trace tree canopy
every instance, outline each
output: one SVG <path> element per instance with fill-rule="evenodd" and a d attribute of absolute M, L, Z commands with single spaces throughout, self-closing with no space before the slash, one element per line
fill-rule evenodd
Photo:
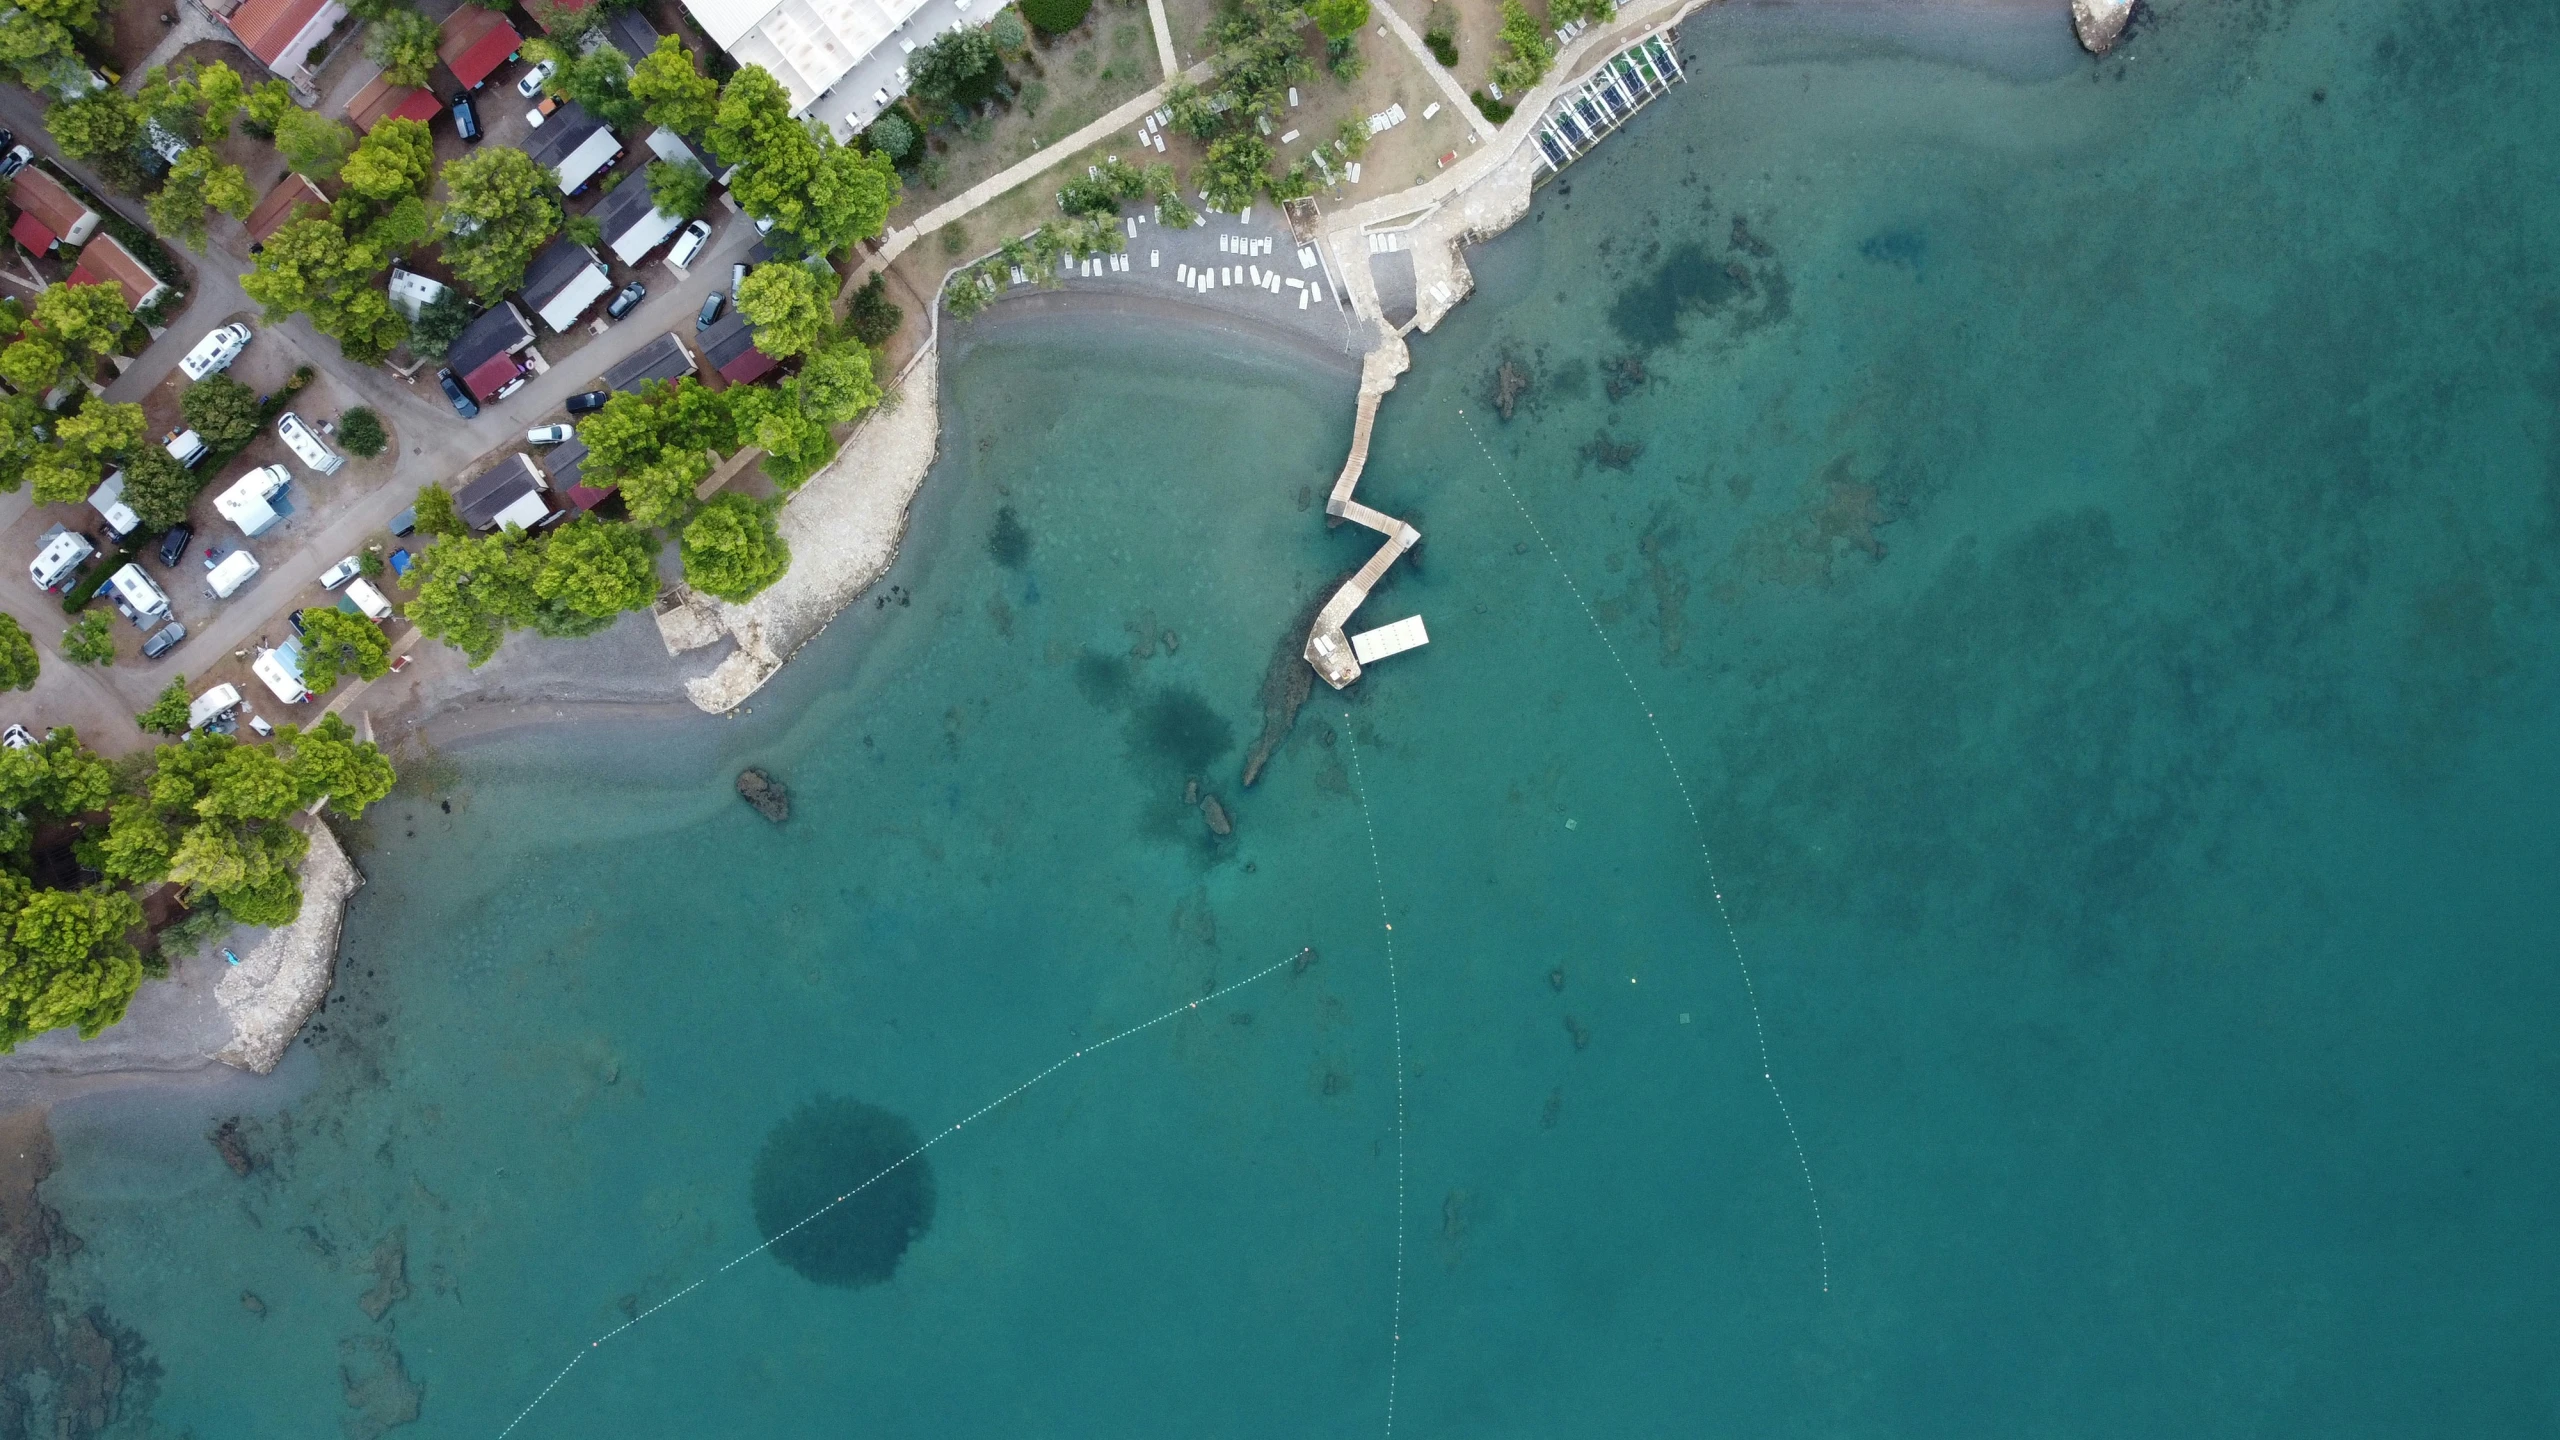
<path fill-rule="evenodd" d="M 169 736 L 183 735 L 188 728 L 191 715 L 191 701 L 184 674 L 174 677 L 150 706 L 136 716 L 137 722 L 144 731 Z"/>
<path fill-rule="evenodd" d="M 110 459 L 132 453 L 143 441 L 146 424 L 141 405 L 112 403 L 93 398 L 76 413 L 59 417 L 54 422 L 56 445 L 31 460 L 24 472 L 31 481 L 34 498 L 42 503 L 77 503 L 101 482 Z"/>
<path fill-rule="evenodd" d="M 520 284 L 528 264 L 559 229 L 564 218 L 555 176 L 522 151 L 507 147 L 487 147 L 444 168 L 447 199 L 435 225 L 443 256 L 459 282 L 484 299 L 492 301 Z M 435 346 L 439 353 L 452 337 Z"/>
<path fill-rule="evenodd" d="M 712 125 L 718 109 L 719 87 L 696 68 L 693 58 L 676 35 L 661 36 L 654 50 L 634 66 L 628 82 L 630 93 L 642 106 L 645 120 L 686 136 L 699 136 Z"/>
<path fill-rule="evenodd" d="M 142 444 L 122 463 L 126 475 L 124 498 L 147 530 L 164 531 L 184 521 L 195 498 L 205 483 L 205 473 L 182 466 L 159 444 Z"/>
<path fill-rule="evenodd" d="M 1370 20 L 1370 0 L 1312 0 L 1311 17 L 1328 40 L 1339 42 L 1354 39 Z"/>
<path fill-rule="evenodd" d="M 0 351 L 0 375 L 23 392 L 39 396 L 56 385 L 89 378 L 115 352 L 134 321 L 121 286 L 112 282 L 85 284 L 59 282 L 41 291 L 18 339 Z"/>
<path fill-rule="evenodd" d="M 0 689 L 25 691 L 32 688 L 40 673 L 40 656 L 32 638 L 14 616 L 0 613 Z"/>
<path fill-rule="evenodd" d="M 545 92 L 577 103 L 589 113 L 618 130 L 629 130 L 642 122 L 645 106 L 631 88 L 632 65 L 619 49 L 609 43 L 583 49 L 544 39 L 527 46 L 528 54 L 554 62 L 556 68 L 543 84 Z"/>
<path fill-rule="evenodd" d="M 754 328 L 756 348 L 780 360 L 814 349 L 830 336 L 834 328 L 832 271 L 823 279 L 809 266 L 794 261 L 761 264 L 750 271 L 734 297 L 739 310 Z"/>
<path fill-rule="evenodd" d="M 371 22 L 367 29 L 364 46 L 366 56 L 380 66 L 384 77 L 396 86 L 423 86 L 429 81 L 437 63 L 441 34 L 441 25 L 418 10 L 401 8 Z"/>
<path fill-rule="evenodd" d="M 731 183 L 732 195 L 751 216 L 772 221 L 814 253 L 831 253 L 880 232 L 900 190 L 890 158 L 841 145 L 824 128 L 793 118 L 790 95 L 762 67 L 748 66 L 733 75 L 723 90 L 708 141 L 719 155 L 739 168 Z"/>
<path fill-rule="evenodd" d="M 45 110 L 45 128 L 65 155 L 94 167 L 110 183 L 125 190 L 138 191 L 144 178 L 138 158 L 143 136 L 144 114 L 137 100 L 114 86 L 97 88 L 73 100 L 55 104 Z"/>
<path fill-rule="evenodd" d="M 737 447 L 735 424 L 725 399 L 687 377 L 670 386 L 653 382 L 637 394 L 618 394 L 579 426 L 579 438 L 590 448 L 580 472 L 587 485 L 617 486 L 634 521 L 651 526 L 672 525 L 692 506 L 694 488 L 714 468 L 710 452 L 729 453 Z"/>
<path fill-rule="evenodd" d="M 111 665 L 116 655 L 113 617 L 104 610 L 92 609 L 75 618 L 67 628 L 58 648 L 65 659 L 81 665 Z"/>
<path fill-rule="evenodd" d="M 275 147 L 290 169 L 318 181 L 334 181 L 356 144 L 355 132 L 347 125 L 293 105 L 289 101 L 272 125 Z M 258 113 L 253 104 L 252 118 Z"/>
<path fill-rule="evenodd" d="M 302 681 L 315 696 L 333 690 L 344 672 L 353 672 L 359 679 L 372 680 L 388 672 L 389 641 L 381 627 L 368 618 L 331 607 L 307 609 L 303 612 L 302 657 Z"/>
<path fill-rule="evenodd" d="M 256 198 L 242 166 L 223 163 L 209 145 L 198 145 L 184 152 L 171 166 L 161 188 L 146 203 L 155 230 L 199 252 L 204 248 L 210 214 L 219 211 L 244 220 L 254 207 Z"/>
<path fill-rule="evenodd" d="M 271 323 L 297 312 L 310 314 L 316 328 L 338 340 L 350 359 L 369 365 L 387 356 L 406 336 L 407 322 L 370 283 L 389 263 L 384 253 L 373 244 L 352 238 L 336 218 L 316 216 L 289 222 L 267 241 L 240 284 L 250 298 L 260 303 Z"/>
<path fill-rule="evenodd" d="M 188 426 L 196 430 L 209 446 L 217 450 L 245 445 L 261 429 L 262 417 L 258 396 L 248 386 L 226 374 L 216 373 L 192 384 L 180 395 L 180 412 Z"/>
<path fill-rule="evenodd" d="M 910 86 L 919 97 L 942 104 L 974 105 L 989 98 L 1004 77 L 1002 56 L 994 37 L 984 27 L 965 25 L 947 30 L 913 53 L 909 60 Z"/>
<path fill-rule="evenodd" d="M 687 582 L 699 591 L 732 601 L 744 601 L 766 588 L 789 568 L 789 549 L 778 533 L 773 505 L 736 494 L 721 494 L 706 503 L 683 530 L 679 549 Z"/>

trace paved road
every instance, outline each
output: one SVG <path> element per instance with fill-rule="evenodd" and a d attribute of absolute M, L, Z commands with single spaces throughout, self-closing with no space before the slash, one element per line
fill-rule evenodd
<path fill-rule="evenodd" d="M 302 535 L 292 552 L 260 555 L 262 574 L 255 588 L 161 662 L 126 661 L 106 672 L 83 672 L 134 710 L 147 706 L 176 670 L 202 665 L 205 653 L 225 654 L 263 633 L 281 633 L 282 618 L 329 564 L 353 551 L 412 503 L 420 485 L 452 478 L 480 457 L 508 445 L 616 361 L 671 328 L 692 340 L 690 321 L 709 292 L 727 289 L 731 267 L 759 238 L 752 225 L 724 204 L 713 205 L 714 241 L 689 276 L 679 279 L 661 264 L 649 267 L 650 296 L 633 314 L 503 402 L 489 404 L 470 422 L 456 417 L 428 370 L 413 385 L 382 368 L 353 365 L 301 315 L 259 330 L 284 332 L 307 359 L 387 417 L 406 449 L 391 477 L 324 527 Z M 171 328 L 106 389 L 111 400 L 138 400 L 158 385 L 210 326 L 231 313 L 258 308 L 238 286 L 246 262 L 218 250 L 186 253 L 198 276 L 189 307 Z M 40 99 L 14 86 L 0 86 L 0 118 L 29 146 L 55 160 L 130 220 L 148 225 L 142 202 L 117 194 L 83 166 L 64 160 L 42 127 Z M 47 670 L 73 670 L 54 649 L 68 620 L 54 598 L 0 575 L 0 605 L 37 636 Z M 0 496 L 0 528 L 31 507 L 31 497 L 24 490 Z M 89 520 L 83 507 L 60 507 Z M 96 723 L 82 718 L 84 734 Z"/>

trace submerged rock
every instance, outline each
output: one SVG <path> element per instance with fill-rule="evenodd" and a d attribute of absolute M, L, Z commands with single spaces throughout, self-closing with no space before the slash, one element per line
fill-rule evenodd
<path fill-rule="evenodd" d="M 1232 821 L 1215 795 L 1209 795 L 1202 798 L 1201 808 L 1208 827 L 1217 836 L 1224 837 L 1232 834 Z"/>
<path fill-rule="evenodd" d="M 406 1277 L 405 1227 L 397 1227 L 379 1244 L 371 1256 L 370 1262 L 376 1282 L 359 1297 L 359 1305 L 370 1320 L 380 1321 L 393 1305 L 411 1293 Z"/>
<path fill-rule="evenodd" d="M 240 1134 L 238 1117 L 223 1120 L 207 1137 L 229 1167 L 237 1176 L 246 1177 L 256 1168 L 257 1160 Z"/>
<path fill-rule="evenodd" d="M 788 790 L 759 768 L 750 767 L 739 774 L 736 785 L 743 800 L 772 823 L 781 824 L 789 818 Z"/>
<path fill-rule="evenodd" d="M 2132 17 L 2135 0 L 2072 0 L 2072 12 L 2075 29 L 2084 48 L 2094 55 L 2105 55 L 2121 39 Z"/>
<path fill-rule="evenodd" d="M 422 1388 L 407 1375 L 401 1355 L 387 1338 L 365 1334 L 339 1341 L 341 1381 L 345 1404 L 356 1413 L 341 1421 L 347 1440 L 372 1440 L 389 1431 L 416 1422 L 422 1410 Z"/>
<path fill-rule="evenodd" d="M 268 1314 L 268 1308 L 265 1302 L 253 1292 L 243 1290 L 240 1300 L 243 1309 L 254 1317 L 262 1319 Z"/>

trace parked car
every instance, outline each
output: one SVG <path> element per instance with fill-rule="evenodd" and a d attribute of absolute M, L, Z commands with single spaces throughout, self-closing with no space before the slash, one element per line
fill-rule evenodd
<path fill-rule="evenodd" d="M 191 525 L 182 523 L 173 527 L 163 535 L 158 548 L 158 557 L 164 568 L 175 568 L 185 557 L 193 537 Z"/>
<path fill-rule="evenodd" d="M 303 636 L 306 632 L 305 611 L 298 608 L 289 612 L 288 621 L 291 628 L 296 636 Z"/>
<path fill-rule="evenodd" d="M 477 144 L 481 137 L 481 128 L 469 91 L 456 91 L 452 98 L 451 109 L 458 134 L 466 143 Z"/>
<path fill-rule="evenodd" d="M 0 127 L 0 150 L 4 150 L 14 146 L 16 139 L 13 132 L 4 127 Z"/>
<path fill-rule="evenodd" d="M 439 385 L 458 414 L 465 419 L 475 418 L 481 409 L 464 388 L 458 378 L 450 367 L 440 368 L 437 376 Z"/>
<path fill-rule="evenodd" d="M 141 655 L 147 659 L 156 659 L 164 655 L 186 637 L 187 632 L 183 624 L 173 620 L 166 626 L 148 637 L 141 646 Z"/>
<path fill-rule="evenodd" d="M 607 306 L 607 315 L 612 320 L 619 320 L 635 308 L 646 295 L 646 286 L 641 282 L 635 280 L 621 290 Z"/>
<path fill-rule="evenodd" d="M 532 100 L 541 92 L 545 81 L 556 71 L 555 61 L 545 59 L 534 65 L 517 83 L 517 90 L 523 99 Z"/>
<path fill-rule="evenodd" d="M 741 292 L 750 267 L 743 261 L 733 263 L 731 292 L 733 296 Z"/>
<path fill-rule="evenodd" d="M 718 318 L 722 311 L 727 297 L 721 292 L 715 291 L 706 298 L 697 316 L 697 332 L 705 330 Z"/>
<path fill-rule="evenodd" d="M 361 563 L 358 556 L 348 556 L 324 572 L 318 579 L 323 591 L 331 591 L 346 583 L 360 573 Z"/>
<path fill-rule="evenodd" d="M 0 156 L 0 180 L 13 176 L 33 160 L 33 152 L 25 145 L 17 145 L 6 152 L 5 156 Z"/>
<path fill-rule="evenodd" d="M 602 409 L 611 398 L 611 391 L 595 390 L 572 395 L 565 403 L 566 411 L 572 415 L 590 413 Z"/>
<path fill-rule="evenodd" d="M 36 742 L 35 737 L 21 724 L 12 723 L 0 735 L 0 744 L 11 750 L 23 750 L 32 748 Z"/>
<path fill-rule="evenodd" d="M 686 227 L 668 253 L 667 262 L 671 267 L 682 269 L 698 256 L 707 245 L 711 232 L 711 226 L 708 220 L 697 219 Z"/>
<path fill-rule="evenodd" d="M 545 446 L 561 444 L 573 438 L 575 434 L 575 427 L 565 424 L 551 424 L 530 429 L 527 433 L 527 444 Z"/>

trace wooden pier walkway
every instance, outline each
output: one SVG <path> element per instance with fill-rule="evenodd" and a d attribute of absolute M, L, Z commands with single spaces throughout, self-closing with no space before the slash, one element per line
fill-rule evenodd
<path fill-rule="evenodd" d="M 1378 405 L 1403 364 L 1387 361 L 1383 350 L 1373 351 L 1365 363 L 1350 453 L 1329 494 L 1326 513 L 1384 534 L 1386 541 L 1335 594 L 1314 619 L 1303 657 L 1337 691 L 1358 679 L 1362 671 L 1344 627 L 1392 565 L 1419 542 L 1422 534 L 1411 525 L 1357 501 L 1353 496 L 1365 466 Z"/>

